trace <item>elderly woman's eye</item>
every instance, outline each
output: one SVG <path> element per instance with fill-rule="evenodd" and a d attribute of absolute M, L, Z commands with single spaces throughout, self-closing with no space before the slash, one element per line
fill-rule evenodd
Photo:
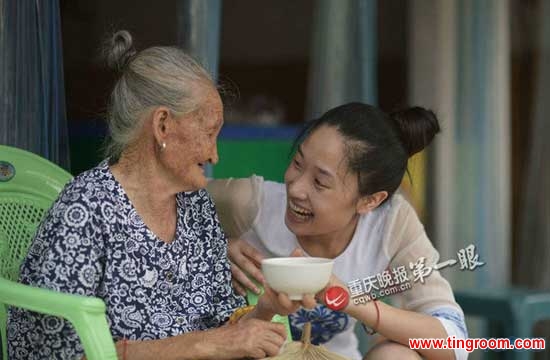
<path fill-rule="evenodd" d="M 314 180 L 315 186 L 317 186 L 319 188 L 327 188 L 327 186 L 322 183 L 317 179 Z"/>

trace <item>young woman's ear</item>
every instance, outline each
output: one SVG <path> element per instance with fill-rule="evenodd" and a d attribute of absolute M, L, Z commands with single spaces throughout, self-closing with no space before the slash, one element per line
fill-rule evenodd
<path fill-rule="evenodd" d="M 153 111 L 152 116 L 152 129 L 155 140 L 160 148 L 162 149 L 166 147 L 168 128 L 169 125 L 168 120 L 170 116 L 170 113 L 168 109 L 164 107 L 158 107 Z"/>
<path fill-rule="evenodd" d="M 380 191 L 375 193 L 361 197 L 358 202 L 357 207 L 357 213 L 361 214 L 365 214 L 375 209 L 388 197 L 388 193 L 385 191 Z"/>

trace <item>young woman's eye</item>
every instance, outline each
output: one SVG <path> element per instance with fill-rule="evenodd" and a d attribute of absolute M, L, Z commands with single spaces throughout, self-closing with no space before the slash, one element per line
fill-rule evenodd
<path fill-rule="evenodd" d="M 301 167 L 301 163 L 296 159 L 293 160 L 294 165 L 296 168 L 300 168 Z"/>

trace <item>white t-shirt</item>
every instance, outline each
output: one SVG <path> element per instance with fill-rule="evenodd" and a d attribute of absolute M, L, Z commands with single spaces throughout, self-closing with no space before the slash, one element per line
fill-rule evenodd
<path fill-rule="evenodd" d="M 449 335 L 458 338 L 467 338 L 463 312 L 455 301 L 450 284 L 434 269 L 423 281 L 414 282 L 413 265 L 423 257 L 425 268 L 431 268 L 438 263 L 439 255 L 430 242 L 413 208 L 401 194 L 397 193 L 385 203 L 369 213 L 361 216 L 350 244 L 334 261 L 333 273 L 346 284 L 361 284 L 353 294 L 360 298 L 365 289 L 363 280 L 371 277 L 376 287 L 376 275 L 399 268 L 406 267 L 412 288 L 388 297 L 395 306 L 408 310 L 432 315 L 439 319 Z M 234 179 L 214 180 L 209 183 L 208 190 L 214 199 L 222 225 L 229 237 L 240 237 L 250 243 L 268 257 L 284 257 L 300 246 L 295 236 L 286 226 L 284 220 L 286 205 L 286 190 L 284 184 L 268 181 L 264 181 L 262 177 L 255 176 L 245 179 Z M 297 337 L 306 321 L 312 322 L 312 342 L 322 344 L 330 350 L 353 359 L 362 359 L 354 331 L 356 320 L 346 314 L 332 311 L 324 306 L 320 305 L 311 311 L 303 309 L 290 316 L 293 337 Z M 456 359 L 467 359 L 467 352 L 455 350 Z"/>

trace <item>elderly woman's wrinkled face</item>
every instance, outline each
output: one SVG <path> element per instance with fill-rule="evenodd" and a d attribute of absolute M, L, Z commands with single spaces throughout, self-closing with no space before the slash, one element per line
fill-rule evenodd
<path fill-rule="evenodd" d="M 164 154 L 167 165 L 178 184 L 181 184 L 181 191 L 192 191 L 206 187 L 207 180 L 205 174 L 205 167 L 208 163 L 216 164 L 218 160 L 217 145 L 217 137 L 223 124 L 223 106 L 217 90 L 211 89 L 207 93 L 201 107 L 197 110 L 176 120 L 177 125 L 168 139 Z"/>
<path fill-rule="evenodd" d="M 285 217 L 285 223 L 290 230 L 298 236 L 304 236 L 327 235 L 341 231 L 352 224 L 357 214 L 356 206 L 359 196 L 357 176 L 349 171 L 347 160 L 345 154 L 345 145 L 343 136 L 334 127 L 322 126 L 308 136 L 300 146 L 285 174 L 285 182 L 287 190 L 287 207 Z"/>

